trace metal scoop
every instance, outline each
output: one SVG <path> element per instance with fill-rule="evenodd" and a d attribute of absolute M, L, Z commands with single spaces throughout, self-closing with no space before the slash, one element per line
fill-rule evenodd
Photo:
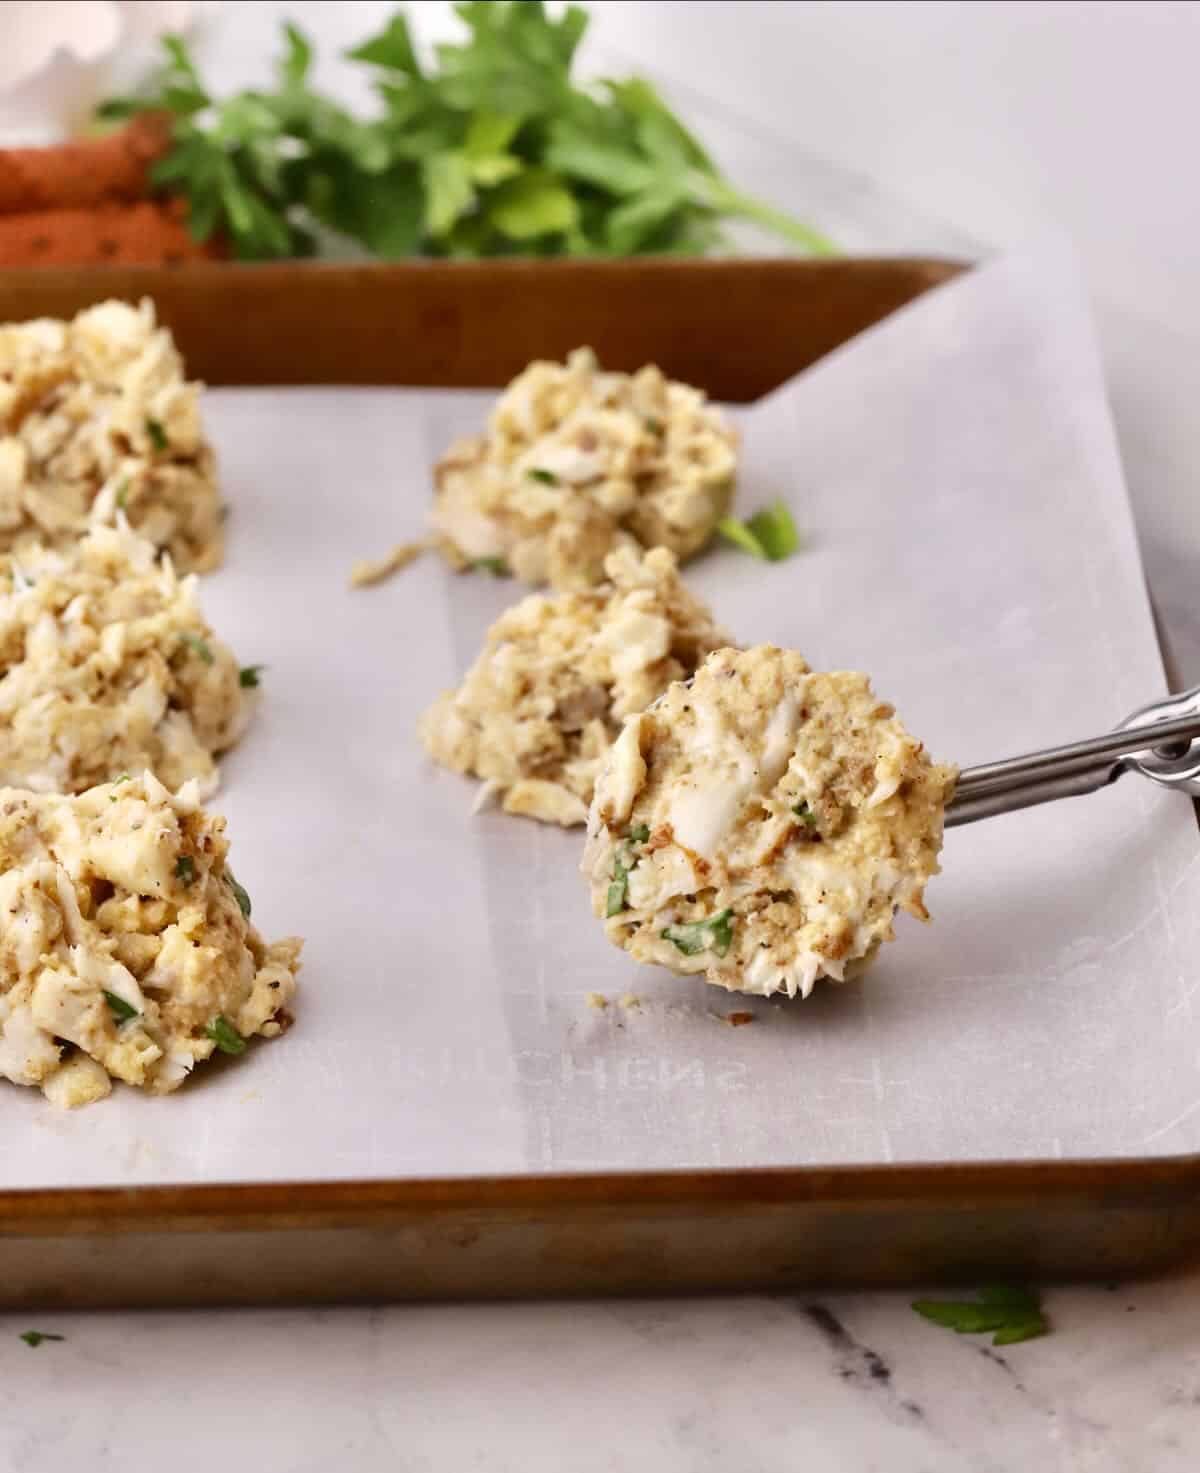
<path fill-rule="evenodd" d="M 946 827 L 954 826 L 1103 788 L 1130 770 L 1164 787 L 1200 797 L 1200 686 L 1139 708 L 1108 735 L 963 770 L 945 814 Z"/>

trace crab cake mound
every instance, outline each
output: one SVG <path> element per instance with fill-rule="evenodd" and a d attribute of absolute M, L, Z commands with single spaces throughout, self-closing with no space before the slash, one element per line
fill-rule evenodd
<path fill-rule="evenodd" d="M 689 686 L 674 684 L 654 709 L 628 719 L 596 782 L 583 867 L 609 938 L 637 960 L 705 978 L 731 991 L 807 996 L 820 976 L 841 982 L 860 972 L 887 938 L 898 906 L 924 920 L 923 885 L 937 871 L 945 804 L 953 788 L 955 769 L 934 764 L 859 672 L 813 673 L 799 655 L 765 645 L 742 652 L 724 648 L 709 657 Z"/>
<path fill-rule="evenodd" d="M 77 1106 L 108 1095 L 113 1077 L 157 1095 L 174 1091 L 213 1050 L 240 1054 L 251 1035 L 276 1036 L 288 1025 L 301 944 L 295 937 L 268 946 L 250 923 L 250 900 L 226 866 L 225 821 L 201 810 L 192 784 L 173 797 L 150 773 L 67 798 L 0 788 L 0 1076 L 20 1085 L 39 1086 L 56 1105 Z"/>
<path fill-rule="evenodd" d="M 587 591 L 530 595 L 504 613 L 488 632 L 484 649 L 457 691 L 445 693 L 421 721 L 421 736 L 432 757 L 443 765 L 484 779 L 508 812 L 568 826 L 585 822 L 599 764 L 629 714 L 644 708 L 674 681 L 690 675 L 709 652 L 728 642 L 704 605 L 687 590 L 678 575 L 674 556 L 663 547 L 640 556 L 624 547 L 607 558 L 608 583 Z"/>
<path fill-rule="evenodd" d="M 62 547 L 76 540 L 91 524 L 110 523 L 121 509 L 134 527 L 170 556 L 182 571 L 206 571 L 219 564 L 222 552 L 222 508 L 215 480 L 215 458 L 203 435 L 199 413 L 200 385 L 184 380 L 182 363 L 169 331 L 157 326 L 153 304 L 145 299 L 138 308 L 115 300 L 82 311 L 70 322 L 48 319 L 0 326 L 0 550 L 19 548 L 34 540 Z"/>
<path fill-rule="evenodd" d="M 732 501 L 736 467 L 736 434 L 701 391 L 666 379 L 654 365 L 632 375 L 601 371 L 590 349 L 579 349 L 564 364 L 535 361 L 509 386 L 493 409 L 487 433 L 457 441 L 435 469 L 436 496 L 432 518 L 443 554 L 457 567 L 502 564 L 523 582 L 570 590 L 602 582 L 606 555 L 618 546 L 667 547 L 682 561 L 702 549 Z"/>
<path fill-rule="evenodd" d="M 151 544 L 124 526 L 98 527 L 61 553 L 38 546 L 0 557 L 0 783 L 47 792 L 80 792 L 100 782 L 148 768 L 172 789 L 195 777 L 205 797 L 217 788 L 218 773 L 213 754 L 230 746 L 240 734 L 251 704 L 232 653 L 212 634 L 195 601 L 195 576 L 177 579 L 169 559 L 159 560 Z"/>

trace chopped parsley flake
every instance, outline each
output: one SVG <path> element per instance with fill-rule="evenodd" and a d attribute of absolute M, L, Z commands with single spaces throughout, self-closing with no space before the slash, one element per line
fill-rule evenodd
<path fill-rule="evenodd" d="M 187 855 L 183 855 L 178 858 L 175 867 L 175 875 L 185 886 L 189 886 L 194 882 L 196 875 L 194 859 Z"/>
<path fill-rule="evenodd" d="M 155 418 L 147 417 L 145 425 L 148 436 L 154 449 L 160 453 L 168 449 L 168 438 L 161 422 Z"/>
<path fill-rule="evenodd" d="M 244 918 L 249 919 L 251 915 L 251 900 L 246 890 L 239 883 L 230 870 L 225 870 L 225 877 L 233 893 Z"/>
<path fill-rule="evenodd" d="M 18 1338 L 31 1348 L 35 1348 L 46 1342 L 62 1342 L 67 1338 L 61 1334 L 40 1331 L 31 1329 L 21 1333 Z"/>
<path fill-rule="evenodd" d="M 261 682 L 260 677 L 262 671 L 266 668 L 262 663 L 241 668 L 239 672 L 239 685 L 243 688 L 258 688 Z"/>
<path fill-rule="evenodd" d="M 607 893 L 605 914 L 607 919 L 619 914 L 628 906 L 628 877 L 637 860 L 632 851 L 634 845 L 644 843 L 649 837 L 649 828 L 645 825 L 636 825 L 630 829 L 627 835 L 617 844 L 614 855 L 612 876 Z"/>
<path fill-rule="evenodd" d="M 992 1345 L 999 1346 L 1014 1344 L 1044 1335 L 1050 1330 L 1042 1311 L 1040 1297 L 1036 1291 L 1020 1288 L 993 1287 L 979 1290 L 978 1301 L 917 1300 L 912 1305 L 914 1311 L 930 1322 L 963 1334 L 993 1333 Z"/>
<path fill-rule="evenodd" d="M 126 477 L 120 483 L 117 488 L 115 496 L 115 504 L 118 509 L 124 510 L 126 508 L 129 486 L 129 481 Z"/>
<path fill-rule="evenodd" d="M 660 934 L 686 955 L 691 956 L 710 949 L 719 957 L 724 957 L 730 948 L 733 932 L 732 912 L 728 908 L 712 916 L 698 921 L 666 927 Z"/>
<path fill-rule="evenodd" d="M 103 994 L 115 1021 L 120 1024 L 140 1015 L 136 1008 L 118 995 L 105 989 Z"/>
<path fill-rule="evenodd" d="M 206 1035 L 213 1040 L 220 1052 L 230 1055 L 239 1055 L 245 1051 L 246 1041 L 229 1022 L 224 1016 L 219 1014 L 205 1029 Z"/>
<path fill-rule="evenodd" d="M 180 637 L 184 644 L 196 654 L 205 664 L 210 665 L 214 664 L 214 655 L 209 645 L 202 637 L 190 632 L 183 632 Z"/>
<path fill-rule="evenodd" d="M 793 807 L 792 812 L 806 828 L 813 832 L 817 827 L 818 821 L 816 816 L 812 811 L 807 801 L 802 801 Z"/>
<path fill-rule="evenodd" d="M 608 887 L 605 914 L 607 919 L 619 914 L 626 908 L 628 888 L 628 871 L 621 863 L 619 859 L 614 859 L 613 876 Z"/>
<path fill-rule="evenodd" d="M 507 565 L 503 558 L 497 557 L 483 557 L 472 560 L 471 567 L 477 571 L 486 571 L 496 577 L 508 576 L 509 570 Z"/>
<path fill-rule="evenodd" d="M 665 426 L 662 420 L 654 416 L 646 416 L 644 420 L 645 427 L 654 435 L 659 436 L 663 435 L 665 431 Z"/>
<path fill-rule="evenodd" d="M 538 467 L 532 467 L 526 470 L 527 477 L 542 484 L 556 487 L 559 483 L 559 477 L 553 472 L 547 469 Z"/>

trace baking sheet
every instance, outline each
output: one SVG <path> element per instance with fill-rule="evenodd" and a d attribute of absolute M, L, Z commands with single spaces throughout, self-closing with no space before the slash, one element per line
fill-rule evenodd
<path fill-rule="evenodd" d="M 489 621 L 522 590 L 508 581 L 456 577 L 428 558 L 374 591 L 348 591 L 348 567 L 420 527 L 432 459 L 454 434 L 476 426 L 488 395 L 394 390 L 213 391 L 206 412 L 233 506 L 227 566 L 202 586 L 208 616 L 245 662 L 266 662 L 261 718 L 223 767 L 234 862 L 265 933 L 308 937 L 297 1025 L 285 1038 L 203 1072 L 181 1094 L 159 1101 L 125 1090 L 85 1112 L 57 1114 L 34 1091 L 5 1088 L 0 1183 L 4 1187 L 1146 1154 L 1200 1149 L 1200 1053 L 1195 1013 L 1200 847 L 1191 805 L 1131 778 L 1102 794 L 953 831 L 929 896 L 934 925 L 899 919 L 899 936 L 863 986 L 821 987 L 809 1002 L 747 1000 L 629 963 L 603 940 L 576 871 L 582 837 L 471 809 L 475 784 L 429 767 L 413 734 L 418 713 L 474 657 Z M 997 262 L 923 299 L 738 416 L 746 439 L 740 510 L 786 495 L 807 538 L 802 556 L 770 568 L 720 547 L 688 574 L 739 638 L 797 646 L 814 665 L 863 667 L 937 756 L 966 764 L 1101 730 L 1165 688 L 1089 320 L 1070 257 L 1054 247 Z M 732 1010 L 752 1012 L 752 1026 L 729 1026 Z"/>

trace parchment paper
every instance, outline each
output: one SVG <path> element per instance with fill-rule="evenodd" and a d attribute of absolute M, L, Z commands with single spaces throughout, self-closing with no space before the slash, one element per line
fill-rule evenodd
<path fill-rule="evenodd" d="M 161 1100 L 124 1090 L 89 1110 L 59 1115 L 36 1092 L 3 1086 L 1 1184 L 11 1186 L 1160 1153 L 1200 1149 L 1200 1037 L 1196 1017 L 1200 842 L 1190 804 L 1129 777 L 1105 793 L 953 831 L 930 895 L 931 927 L 900 918 L 899 938 L 864 984 L 823 988 L 807 1003 L 749 1001 L 630 963 L 602 939 L 577 872 L 581 836 L 470 809 L 476 786 L 428 765 L 413 734 L 419 711 L 473 659 L 489 621 L 523 590 L 509 581 L 455 577 L 430 557 L 374 591 L 348 591 L 350 564 L 421 528 L 435 454 L 483 415 L 488 395 L 332 389 L 211 392 L 206 410 L 233 508 L 227 566 L 202 586 L 209 618 L 245 662 L 266 662 L 261 719 L 223 768 L 234 862 L 265 933 L 308 937 L 296 1028 Z M 688 575 L 740 639 L 797 646 L 816 667 L 863 667 L 937 756 L 967 764 L 1101 731 L 1165 688 L 1088 315 L 1069 259 L 1054 248 L 997 262 L 913 305 L 739 416 L 746 442 L 739 510 L 785 495 L 807 540 L 802 556 L 768 568 L 722 546 Z M 724 1021 L 735 1008 L 754 1013 L 749 1027 Z"/>

